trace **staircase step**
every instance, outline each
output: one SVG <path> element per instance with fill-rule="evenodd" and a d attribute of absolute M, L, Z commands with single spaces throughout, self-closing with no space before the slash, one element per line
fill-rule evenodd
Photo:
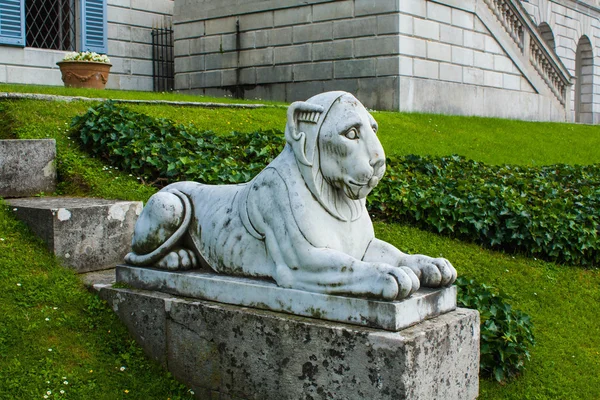
<path fill-rule="evenodd" d="M 111 268 L 122 262 L 126 253 L 130 251 L 134 225 L 142 209 L 142 202 L 85 198 L 45 197 L 33 198 L 10 199 L 6 202 L 11 205 L 17 217 L 29 225 L 30 229 L 45 241 L 49 250 L 62 259 L 63 263 L 80 273 Z"/>
<path fill-rule="evenodd" d="M 10 140 L 0 140 L 0 196 L 5 198 L 33 196 L 42 192 L 51 193 L 55 191 L 56 181 L 56 167 L 55 163 L 56 153 L 56 144 L 54 139 L 24 140 L 8 139 Z"/>

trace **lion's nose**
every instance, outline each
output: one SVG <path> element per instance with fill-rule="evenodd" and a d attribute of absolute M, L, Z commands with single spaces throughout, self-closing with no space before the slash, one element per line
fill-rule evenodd
<path fill-rule="evenodd" d="M 385 159 L 377 154 L 374 158 L 371 159 L 370 164 L 374 171 L 378 171 L 384 166 L 385 160 Z"/>

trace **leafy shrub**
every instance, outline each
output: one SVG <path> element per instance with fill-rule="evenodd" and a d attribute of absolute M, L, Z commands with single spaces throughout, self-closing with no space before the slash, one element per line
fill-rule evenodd
<path fill-rule="evenodd" d="M 386 175 L 368 198 L 370 211 L 388 220 L 409 222 L 422 228 L 475 241 L 483 245 L 512 252 L 518 251 L 555 261 L 593 266 L 600 265 L 600 213 L 600 164 L 585 166 L 555 165 L 536 168 L 506 165 L 492 166 L 455 156 L 445 157 L 409 156 L 389 158 Z M 176 125 L 167 119 L 157 119 L 105 102 L 73 120 L 73 127 L 79 131 L 81 142 L 92 154 L 107 159 L 114 165 L 148 179 L 159 186 L 169 181 L 192 180 L 207 183 L 239 183 L 249 181 L 282 150 L 284 143 L 282 133 L 277 131 L 219 134 L 198 131 L 193 125 Z"/>
<path fill-rule="evenodd" d="M 455 156 L 445 157 L 417 156 L 412 155 L 388 160 L 388 172 L 369 199 L 371 210 L 389 219 L 407 221 L 424 228 L 472 240 L 484 245 L 513 252 L 520 251 L 555 261 L 588 265 L 600 265 L 600 215 L 597 211 L 600 207 L 600 164 L 585 166 L 553 165 L 535 168 L 507 165 L 493 166 Z"/>
<path fill-rule="evenodd" d="M 131 172 L 161 186 L 169 181 L 190 180 L 211 184 L 247 182 L 262 170 L 266 164 L 282 151 L 284 142 L 281 132 L 271 131 L 244 133 L 232 132 L 221 136 L 209 131 L 200 132 L 192 125 L 175 124 L 170 120 L 152 117 L 134 112 L 126 108 L 118 107 L 111 100 L 89 109 L 86 114 L 73 118 L 72 127 L 79 132 L 84 147 L 93 155 L 108 160 L 110 164 Z"/>
<path fill-rule="evenodd" d="M 532 331 L 533 326 L 530 316 L 512 308 L 501 295 L 495 293 L 491 287 L 484 284 L 479 284 L 474 281 L 459 277 L 456 282 L 458 289 L 458 305 L 467 308 L 477 309 L 480 313 L 481 322 L 480 367 L 482 374 L 494 377 L 498 382 L 515 377 L 524 369 L 525 361 L 530 359 L 529 346 L 536 345 Z"/>

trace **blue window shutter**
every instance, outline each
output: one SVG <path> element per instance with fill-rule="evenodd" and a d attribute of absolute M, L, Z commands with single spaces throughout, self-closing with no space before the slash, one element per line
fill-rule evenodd
<path fill-rule="evenodd" d="M 107 52 L 107 21 L 106 0 L 82 0 L 81 4 L 82 38 L 82 51 L 91 51 L 106 54 Z"/>
<path fill-rule="evenodd" d="M 2 0 L 0 3 L 0 44 L 7 44 L 21 46 L 25 47 L 25 17 L 24 13 L 25 9 L 25 0 Z"/>

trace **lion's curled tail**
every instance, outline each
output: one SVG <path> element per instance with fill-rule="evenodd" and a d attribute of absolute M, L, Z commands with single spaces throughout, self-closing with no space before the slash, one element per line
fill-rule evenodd
<path fill-rule="evenodd" d="M 166 241 L 153 251 L 147 254 L 140 255 L 133 252 L 128 253 L 125 257 L 125 262 L 132 265 L 141 266 L 150 266 L 157 263 L 171 251 L 183 237 L 187 231 L 192 219 L 192 207 L 188 197 L 177 189 L 168 189 L 167 192 L 174 194 L 181 200 L 184 206 L 184 218 L 181 224 L 178 228 Z"/>

